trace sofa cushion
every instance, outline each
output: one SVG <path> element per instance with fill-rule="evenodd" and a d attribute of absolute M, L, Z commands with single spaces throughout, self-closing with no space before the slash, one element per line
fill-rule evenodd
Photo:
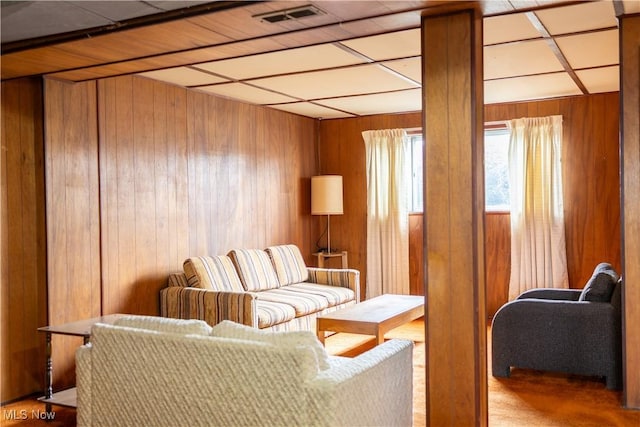
<path fill-rule="evenodd" d="M 228 253 L 237 271 L 245 291 L 258 291 L 272 289 L 279 287 L 279 282 L 275 271 L 268 254 L 265 251 L 257 249 L 234 249 Z"/>
<path fill-rule="evenodd" d="M 276 272 L 279 282 L 281 286 L 303 282 L 307 280 L 309 275 L 307 268 L 299 248 L 295 245 L 280 245 L 278 246 L 267 247 L 266 251 L 270 257 Z"/>
<path fill-rule="evenodd" d="M 217 337 L 230 338 L 267 343 L 279 347 L 308 347 L 312 349 L 316 355 L 318 363 L 318 367 L 322 370 L 330 368 L 329 359 L 326 351 L 313 332 L 309 331 L 274 332 L 268 331 L 264 331 L 244 325 L 225 320 L 212 328 L 211 335 Z"/>
<path fill-rule="evenodd" d="M 327 299 L 330 307 L 334 306 L 355 300 L 355 293 L 351 289 L 339 286 L 333 286 L 311 283 L 299 283 L 290 285 L 283 289 L 292 292 L 297 292 L 306 294 L 310 294 L 322 296 Z"/>
<path fill-rule="evenodd" d="M 186 335 L 194 334 L 199 335 L 209 335 L 212 328 L 205 321 L 195 319 L 185 320 L 151 316 L 135 315 L 126 315 L 116 320 L 113 325 L 162 332 L 174 333 Z"/>
<path fill-rule="evenodd" d="M 291 305 L 294 309 L 297 317 L 299 317 L 318 312 L 329 307 L 329 302 L 324 296 L 316 294 L 299 292 L 289 290 L 290 286 L 286 286 L 284 287 L 260 292 L 256 294 L 258 300 L 262 300 L 276 302 Z"/>
<path fill-rule="evenodd" d="M 579 301 L 604 302 L 610 302 L 614 290 L 619 277 L 617 273 L 609 263 L 600 263 L 594 270 L 592 277 L 588 281 L 580 294 Z"/>
<path fill-rule="evenodd" d="M 256 299 L 255 303 L 258 321 L 258 328 L 266 328 L 293 320 L 296 316 L 295 310 L 291 305 L 264 300 Z"/>
<path fill-rule="evenodd" d="M 228 256 L 221 255 L 217 256 L 208 256 L 192 257 L 185 260 L 183 267 L 189 286 L 198 288 L 211 289 L 218 291 L 235 291 L 242 292 L 244 289 L 232 262 Z"/>

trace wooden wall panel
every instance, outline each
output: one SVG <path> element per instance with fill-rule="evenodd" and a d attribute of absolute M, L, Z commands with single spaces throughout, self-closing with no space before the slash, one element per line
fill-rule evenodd
<path fill-rule="evenodd" d="M 500 307 L 508 301 L 508 289 L 510 277 L 511 242 L 510 217 L 509 213 L 485 213 L 485 252 L 486 274 L 487 308 L 487 314 L 490 319 Z"/>
<path fill-rule="evenodd" d="M 513 104 L 497 104 L 485 106 L 485 121 L 506 120 L 526 116 L 563 115 L 563 186 L 568 269 L 570 287 L 582 288 L 598 262 L 610 261 L 617 269 L 621 270 L 620 239 L 620 189 L 618 133 L 619 101 L 618 93 L 601 94 Z M 486 234 L 491 235 L 490 226 Z"/>
<path fill-rule="evenodd" d="M 43 389 L 44 369 L 44 337 L 37 332 L 37 328 L 46 324 L 46 263 L 45 212 L 42 121 L 43 101 L 41 80 L 28 78 L 2 83 L 0 174 L 0 394 L 0 402 L 5 402 Z"/>
<path fill-rule="evenodd" d="M 424 215 L 421 213 L 411 213 L 409 216 L 409 263 L 410 295 L 425 295 L 424 282 Z"/>
<path fill-rule="evenodd" d="M 45 156 L 47 206 L 46 210 L 47 228 L 48 325 L 56 325 L 97 316 L 101 314 L 100 283 L 100 261 L 99 196 L 97 152 L 98 144 L 96 106 L 96 83 L 69 84 L 53 80 L 46 80 L 45 89 Z M 78 346 L 82 344 L 82 338 L 54 335 L 53 339 L 54 375 L 54 386 L 59 388 L 74 384 L 75 374 L 74 354 Z"/>
<path fill-rule="evenodd" d="M 361 296 L 365 297 L 366 275 L 366 217 L 367 213 L 365 149 L 362 132 L 368 130 L 403 128 L 421 128 L 422 119 L 420 113 L 391 115 L 376 115 L 357 118 L 324 120 L 320 122 L 318 158 L 320 174 L 337 174 L 343 176 L 344 196 L 344 215 L 331 216 L 331 234 L 332 246 L 348 251 L 349 268 L 359 269 L 361 276 Z M 318 238 L 326 222 L 326 218 L 320 216 L 317 220 L 313 242 Z"/>
<path fill-rule="evenodd" d="M 640 335 L 640 15 L 620 18 L 621 76 L 621 102 L 623 114 L 621 118 L 623 191 L 622 207 L 623 211 L 623 227 L 624 231 L 623 248 L 624 260 L 623 265 L 624 287 L 623 303 L 625 308 L 623 327 L 625 337 L 624 350 L 624 406 L 640 410 Z"/>
<path fill-rule="evenodd" d="M 168 273 L 181 270 L 183 261 L 189 256 L 226 253 L 233 248 L 263 248 L 272 244 L 297 243 L 311 264 L 313 251 L 309 195 L 310 178 L 315 172 L 315 122 L 311 119 L 182 89 L 144 78 L 121 77 L 98 81 L 100 125 L 100 182 L 101 186 L 103 305 L 103 313 L 122 312 L 148 314 L 158 314 L 158 291 L 165 286 Z"/>

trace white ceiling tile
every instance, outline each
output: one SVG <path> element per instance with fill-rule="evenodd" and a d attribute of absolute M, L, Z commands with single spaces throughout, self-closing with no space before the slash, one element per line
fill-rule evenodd
<path fill-rule="evenodd" d="M 381 63 L 383 65 L 397 72 L 418 83 L 421 83 L 422 77 L 422 61 L 420 57 L 416 58 L 412 58 L 399 60 L 389 61 Z"/>
<path fill-rule="evenodd" d="M 544 9 L 539 10 L 535 12 L 549 33 L 553 35 L 612 27 L 618 26 L 612 1 L 589 1 L 574 5 L 563 7 Z"/>
<path fill-rule="evenodd" d="M 204 85 L 220 83 L 228 80 L 186 67 L 176 67 L 172 68 L 142 73 L 138 75 L 182 86 L 187 86 Z"/>
<path fill-rule="evenodd" d="M 248 102 L 256 104 L 266 104 L 290 102 L 297 101 L 297 99 L 282 95 L 258 88 L 253 87 L 242 83 L 231 83 L 227 84 L 200 87 L 196 89 L 206 92 L 234 99 Z"/>
<path fill-rule="evenodd" d="M 195 67 L 235 79 L 246 79 L 258 77 L 329 68 L 364 63 L 364 59 L 358 57 L 332 44 L 325 44 L 301 48 L 231 59 L 217 61 L 195 65 Z"/>
<path fill-rule="evenodd" d="M 623 0 L 624 12 L 627 14 L 640 13 L 640 1 L 636 0 Z"/>
<path fill-rule="evenodd" d="M 343 41 L 342 44 L 364 55 L 369 58 L 377 61 L 389 59 L 400 58 L 421 55 L 421 47 L 420 28 L 402 31 Z"/>
<path fill-rule="evenodd" d="M 496 80 L 486 81 L 484 85 L 485 104 L 489 104 L 505 102 L 512 102 L 575 95 L 580 95 L 581 91 L 566 72 L 520 77 Z"/>
<path fill-rule="evenodd" d="M 421 111 L 422 107 L 422 93 L 421 89 L 409 90 L 380 94 L 374 94 L 323 100 L 318 103 L 331 107 L 361 115 L 381 114 L 388 113 Z"/>
<path fill-rule="evenodd" d="M 281 110 L 309 117 L 324 119 L 339 118 L 354 117 L 353 115 L 333 109 L 307 102 L 283 104 L 272 105 L 269 107 Z"/>
<path fill-rule="evenodd" d="M 590 93 L 598 93 L 619 91 L 619 66 L 613 66 L 611 67 L 607 67 L 590 69 L 577 71 L 576 73 Z"/>
<path fill-rule="evenodd" d="M 619 64 L 619 43 L 617 30 L 609 30 L 556 38 L 558 45 L 570 64 L 574 68 L 586 68 L 607 65 Z"/>
<path fill-rule="evenodd" d="M 540 38 L 541 35 L 524 13 L 519 14 L 503 15 L 484 18 L 483 27 L 484 36 L 483 41 L 484 45 L 488 45 L 529 39 Z"/>
<path fill-rule="evenodd" d="M 484 48 L 484 78 L 489 80 L 499 78 L 544 73 L 563 70 L 562 65 L 548 45 L 544 40 L 535 40 L 531 41 L 527 41 L 488 46 Z"/>
<path fill-rule="evenodd" d="M 412 88 L 419 86 L 407 80 L 398 77 L 394 74 L 375 64 L 370 64 L 347 68 L 305 73 L 254 80 L 251 83 L 261 87 L 307 100 L 360 94 L 372 92 L 380 92 Z"/>

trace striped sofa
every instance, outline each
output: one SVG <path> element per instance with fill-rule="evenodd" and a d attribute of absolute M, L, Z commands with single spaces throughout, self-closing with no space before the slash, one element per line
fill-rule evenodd
<path fill-rule="evenodd" d="M 316 330 L 316 315 L 333 311 L 359 302 L 359 271 L 351 269 L 332 269 L 307 267 L 298 246 L 293 245 L 279 245 L 264 249 L 234 249 L 226 255 L 192 257 L 185 260 L 182 273 L 174 273 L 169 276 L 168 286 L 160 291 L 160 316 L 181 319 L 201 319 L 213 326 L 227 320 L 265 330 L 281 331 L 288 330 Z"/>

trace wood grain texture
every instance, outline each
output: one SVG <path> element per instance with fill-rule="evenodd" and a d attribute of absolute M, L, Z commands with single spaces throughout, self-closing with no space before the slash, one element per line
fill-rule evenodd
<path fill-rule="evenodd" d="M 565 233 L 567 249 L 567 263 L 570 287 L 582 288 L 599 262 L 607 261 L 621 270 L 620 239 L 620 188 L 618 131 L 619 105 L 619 93 L 600 94 L 512 104 L 495 104 L 485 106 L 485 121 L 508 120 L 527 116 L 532 117 L 552 115 L 563 115 L 562 167 L 565 222 Z M 505 266 L 496 264 L 499 271 L 507 271 Z M 493 235 L 491 227 L 487 225 L 487 236 Z M 493 286 L 489 280 L 488 289 Z M 494 236 L 496 242 L 500 239 Z M 506 281 L 508 287 L 508 275 Z"/>
<path fill-rule="evenodd" d="M 481 35 L 482 23 L 473 10 L 453 14 L 424 18 L 422 30 L 423 81 L 425 154 L 425 192 L 426 234 L 425 249 L 427 268 L 426 272 L 427 412 L 427 425 L 486 425 L 487 421 L 485 299 L 484 280 L 484 210 L 482 180 L 482 126 Z"/>
<path fill-rule="evenodd" d="M 322 120 L 319 125 L 318 150 L 319 174 L 337 174 L 343 176 L 344 198 L 344 214 L 331 217 L 331 234 L 332 246 L 348 251 L 349 267 L 360 270 L 361 295 L 366 295 L 366 234 L 367 202 L 365 147 L 362 132 L 368 130 L 421 127 L 421 114 L 417 113 L 401 114 L 375 115 L 357 118 Z M 326 223 L 326 218 L 316 217 L 313 242 L 319 237 Z"/>
<path fill-rule="evenodd" d="M 56 325 L 101 315 L 100 274 L 100 228 L 98 167 L 97 154 L 98 142 L 96 108 L 96 84 L 92 82 L 74 85 L 52 80 L 45 80 L 45 155 L 47 206 L 46 210 L 47 226 L 48 325 Z M 75 381 L 75 369 L 74 358 L 77 347 L 83 343 L 81 338 L 57 336 L 53 338 L 54 386 L 60 388 L 73 385 Z"/>
<path fill-rule="evenodd" d="M 624 306 L 625 310 L 623 325 L 625 336 L 624 357 L 624 405 L 631 408 L 640 409 L 640 335 L 640 131 L 640 16 L 621 17 L 620 25 L 621 65 L 621 104 L 623 113 L 621 119 L 622 151 L 622 189 L 623 193 L 622 206 L 624 238 L 623 245 Z"/>
<path fill-rule="evenodd" d="M 137 77 L 121 77 L 98 81 L 98 109 L 100 116 L 100 162 L 102 257 L 102 304 L 104 313 L 125 312 L 154 315 L 158 313 L 158 291 L 165 286 L 168 273 L 181 270 L 183 261 L 190 256 L 224 254 L 234 248 L 263 248 L 270 245 L 289 243 L 298 244 L 310 266 L 314 262 L 309 201 L 310 178 L 315 172 L 315 122 L 307 118 L 212 96 Z"/>
<path fill-rule="evenodd" d="M 485 213 L 485 251 L 486 273 L 487 311 L 488 318 L 491 318 L 500 307 L 508 301 L 508 291 L 510 276 L 511 243 L 510 216 L 508 213 Z"/>
<path fill-rule="evenodd" d="M 46 271 L 45 202 L 43 158 L 42 83 L 40 79 L 21 79 L 2 83 L 0 174 L 0 336 L 0 400 L 4 402 L 42 389 L 45 346 L 43 337 L 35 330 L 46 323 Z"/>
<path fill-rule="evenodd" d="M 413 213 L 409 215 L 409 262 L 410 292 L 411 295 L 425 295 L 424 282 L 424 269 L 424 215 L 421 213 Z"/>

